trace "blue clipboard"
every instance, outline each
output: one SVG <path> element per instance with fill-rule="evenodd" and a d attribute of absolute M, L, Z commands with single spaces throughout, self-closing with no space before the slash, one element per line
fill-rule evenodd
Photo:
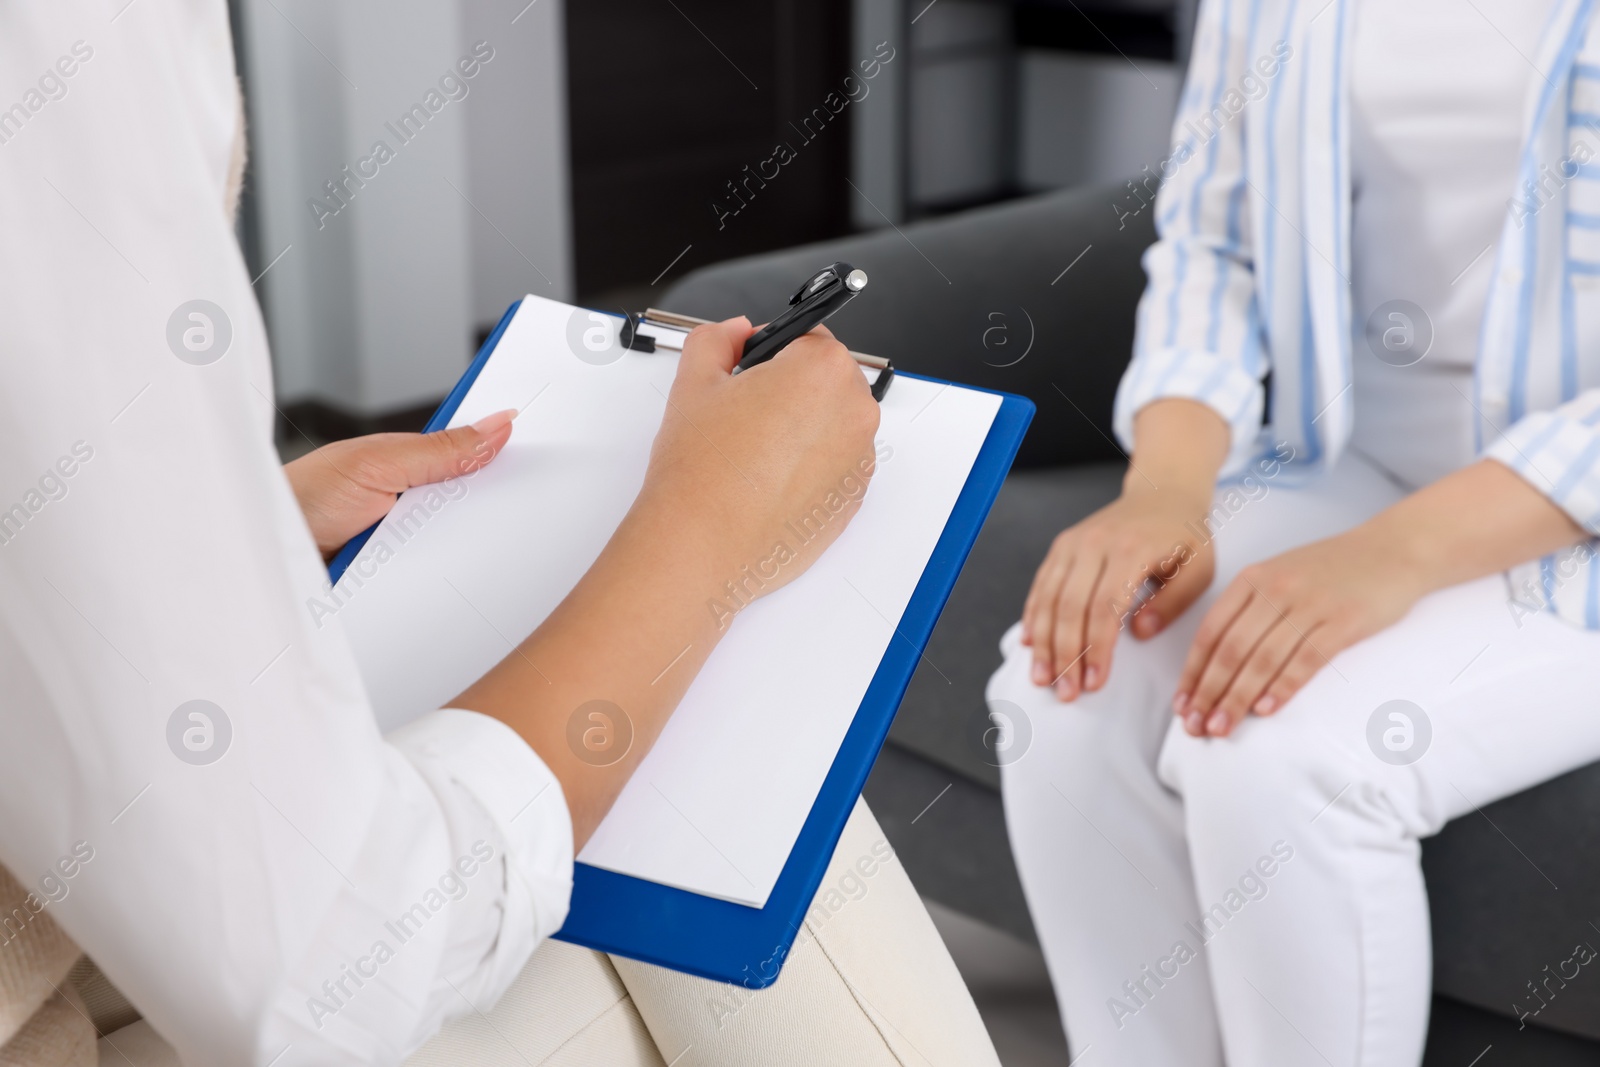
<path fill-rule="evenodd" d="M 881 748 L 922 653 L 1033 418 L 1036 406 L 1026 398 L 1001 392 L 1002 403 L 945 528 L 898 626 L 899 640 L 890 643 L 765 907 L 758 909 L 577 863 L 569 913 L 557 939 L 715 980 L 760 989 L 774 982 L 810 907 L 847 820 Z M 424 428 L 427 433 L 445 428 L 489 358 L 521 303 L 511 305 L 454 388 Z M 376 529 L 376 525 L 347 544 L 329 564 L 330 580 L 336 582 Z"/>

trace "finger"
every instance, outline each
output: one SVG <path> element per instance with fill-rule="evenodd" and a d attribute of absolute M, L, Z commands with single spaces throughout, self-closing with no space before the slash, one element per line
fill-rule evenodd
<path fill-rule="evenodd" d="M 1129 557 L 1109 561 L 1097 594 L 1089 606 L 1082 663 L 1082 684 L 1085 691 L 1097 691 L 1109 676 L 1115 643 L 1141 584 L 1146 580 L 1147 570 L 1137 565 Z M 1114 583 L 1115 576 L 1126 576 L 1120 589 Z"/>
<path fill-rule="evenodd" d="M 1034 645 L 1033 636 L 1037 628 L 1037 617 L 1041 601 L 1041 587 L 1051 578 L 1051 558 L 1048 552 L 1045 559 L 1037 568 L 1022 606 L 1020 640 L 1025 647 Z"/>
<path fill-rule="evenodd" d="M 1328 661 L 1318 646 L 1327 643 L 1332 635 L 1327 626 L 1317 626 L 1307 631 L 1303 636 L 1297 635 L 1300 640 L 1282 668 L 1267 685 L 1256 706 L 1267 708 L 1258 714 L 1271 714 L 1282 708 Z"/>
<path fill-rule="evenodd" d="M 1085 646 L 1086 613 L 1105 566 L 1104 556 L 1077 557 L 1058 595 L 1051 633 L 1052 681 L 1058 697 L 1065 702 L 1076 698 L 1081 689 L 1081 661 Z"/>
<path fill-rule="evenodd" d="M 1039 629 L 1032 620 L 1045 603 L 1054 600 L 1054 594 L 1065 574 L 1073 554 L 1071 530 L 1061 532 L 1053 539 L 1036 571 L 1024 604 L 1023 613 L 1023 641 L 1031 644 Z"/>
<path fill-rule="evenodd" d="M 506 409 L 487 416 L 473 424 L 426 434 L 379 434 L 349 442 L 352 476 L 367 488 L 397 494 L 413 487 L 441 482 L 479 469 L 494 459 L 510 438 L 517 409 Z"/>
<path fill-rule="evenodd" d="M 1054 624 L 1055 609 L 1062 585 L 1069 573 L 1072 559 L 1070 547 L 1058 540 L 1040 567 L 1024 607 L 1024 638 L 1033 648 L 1032 682 L 1036 685 L 1048 685 L 1054 677 L 1051 640 Z"/>
<path fill-rule="evenodd" d="M 826 328 L 819 325 L 807 333 L 796 338 L 773 355 L 772 362 L 784 362 L 796 360 L 813 360 L 824 358 L 838 361 L 841 365 L 848 364 L 853 371 L 856 365 L 844 345 L 836 340 Z M 857 375 L 865 381 L 864 376 L 855 371 Z"/>
<path fill-rule="evenodd" d="M 1201 721 L 1190 705 L 1194 688 L 1217 642 L 1223 637 L 1233 620 L 1251 598 L 1252 591 L 1248 584 L 1236 580 L 1229 584 L 1217 601 L 1206 613 L 1190 646 L 1178 683 L 1173 702 L 1173 712 L 1184 719 L 1191 733 L 1199 734 Z"/>
<path fill-rule="evenodd" d="M 1206 731 L 1213 736 L 1225 737 L 1253 710 L 1269 682 L 1278 674 L 1300 643 L 1301 638 L 1291 619 L 1279 618 L 1257 643 L 1222 695 L 1218 697 L 1206 721 Z"/>
<path fill-rule="evenodd" d="M 1236 616 L 1221 639 L 1217 641 L 1190 693 L 1190 712 L 1203 716 L 1208 734 L 1221 727 L 1222 721 L 1213 722 L 1216 705 L 1255 650 L 1258 643 L 1282 617 L 1278 612 L 1258 596 L 1253 596 Z"/>
<path fill-rule="evenodd" d="M 1211 567 L 1202 564 L 1199 553 L 1189 545 L 1179 545 L 1156 570 L 1159 586 L 1130 622 L 1135 637 L 1145 639 L 1154 636 L 1178 618 L 1209 588 L 1212 578 Z"/>
<path fill-rule="evenodd" d="M 679 364 L 678 375 L 729 376 L 742 356 L 743 346 L 753 330 L 748 318 L 742 316 L 720 322 L 696 326 L 685 339 Z"/>

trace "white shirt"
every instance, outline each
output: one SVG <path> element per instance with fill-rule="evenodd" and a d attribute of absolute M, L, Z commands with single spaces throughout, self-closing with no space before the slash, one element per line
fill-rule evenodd
<path fill-rule="evenodd" d="M 224 0 L 89 0 L 0 7 L 0 540 L 0 859 L 78 942 L 190 1064 L 396 1064 L 450 1016 L 490 1006 L 566 914 L 573 856 L 569 813 L 551 772 L 509 727 L 470 711 L 437 711 L 388 739 L 380 736 L 337 618 L 315 624 L 307 606 L 327 577 L 271 444 L 273 387 L 262 322 L 224 203 L 236 118 L 235 79 Z M 220 307 L 232 337 L 219 359 L 221 325 L 173 313 L 193 299 Z"/>
<path fill-rule="evenodd" d="M 1427 484 L 1475 459 L 1473 375 L 1497 242 L 1516 183 L 1527 97 L 1540 79 L 1526 57 L 1534 54 L 1555 0 L 1360 0 L 1355 10 L 1350 77 L 1354 416 L 1352 445 L 1412 489 Z"/>

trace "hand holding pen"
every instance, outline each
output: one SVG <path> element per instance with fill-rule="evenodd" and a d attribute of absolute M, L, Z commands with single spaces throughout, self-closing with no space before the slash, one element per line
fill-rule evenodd
<path fill-rule="evenodd" d="M 734 370 L 736 374 L 767 361 L 792 342 L 826 320 L 842 308 L 866 287 L 868 279 L 865 272 L 844 262 L 837 262 L 813 274 L 791 297 L 788 309 L 749 338 L 744 345 L 742 357 Z M 871 389 L 874 399 L 881 401 L 893 376 L 893 368 L 886 359 Z"/>

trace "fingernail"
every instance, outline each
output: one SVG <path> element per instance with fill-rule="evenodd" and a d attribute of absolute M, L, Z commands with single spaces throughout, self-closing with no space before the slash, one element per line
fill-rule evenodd
<path fill-rule="evenodd" d="M 1213 736 L 1220 736 L 1226 731 L 1228 723 L 1227 715 L 1223 711 L 1219 710 L 1213 713 L 1207 722 L 1207 731 Z"/>
<path fill-rule="evenodd" d="M 1186 714 L 1189 698 L 1187 693 L 1180 692 L 1173 697 L 1172 706 L 1172 710 L 1176 716 L 1182 717 Z"/>
<path fill-rule="evenodd" d="M 1076 684 L 1072 679 L 1064 677 L 1056 683 L 1056 691 L 1059 698 L 1064 701 L 1070 701 L 1076 696 Z"/>
<path fill-rule="evenodd" d="M 510 408 L 490 414 L 472 424 L 472 428 L 480 434 L 487 435 L 500 429 L 511 422 L 518 413 L 518 409 Z"/>
<path fill-rule="evenodd" d="M 1032 682 L 1036 685 L 1047 685 L 1050 681 L 1050 671 L 1042 661 L 1035 661 L 1032 670 Z"/>
<path fill-rule="evenodd" d="M 1203 733 L 1202 724 L 1202 715 L 1197 711 L 1189 713 L 1185 721 L 1185 725 L 1187 732 L 1194 736 L 1199 736 Z"/>
<path fill-rule="evenodd" d="M 1159 618 L 1149 611 L 1139 613 L 1134 620 L 1133 626 L 1136 636 L 1147 637 L 1154 635 L 1159 628 L 1160 622 Z"/>
<path fill-rule="evenodd" d="M 1097 688 L 1100 680 L 1100 672 L 1098 667 L 1092 665 L 1085 668 L 1084 676 L 1084 684 L 1085 690 L 1093 690 Z"/>
<path fill-rule="evenodd" d="M 1254 712 L 1259 715 L 1268 715 L 1273 711 L 1276 705 L 1274 698 L 1270 695 L 1263 695 L 1254 705 Z"/>

